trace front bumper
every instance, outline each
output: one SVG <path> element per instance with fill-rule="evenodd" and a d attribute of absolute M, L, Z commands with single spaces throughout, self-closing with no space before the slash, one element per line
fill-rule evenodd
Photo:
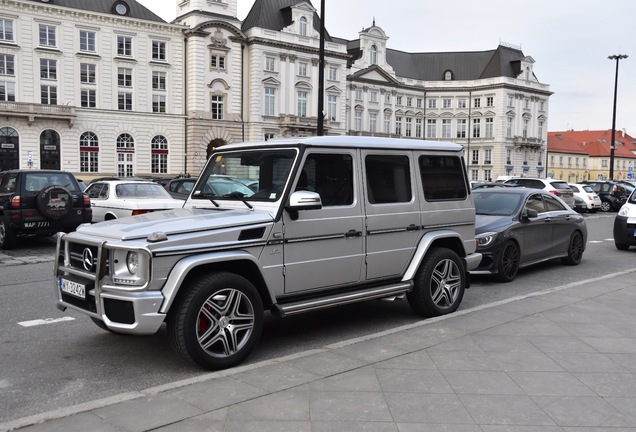
<path fill-rule="evenodd" d="M 137 290 L 118 290 L 107 284 L 109 261 L 107 256 L 108 252 L 103 243 L 72 240 L 64 235 L 58 235 L 55 266 L 54 272 L 55 278 L 54 286 L 58 309 L 63 310 L 70 308 L 104 322 L 107 327 L 115 332 L 142 335 L 155 334 L 167 316 L 159 312 L 164 299 L 162 292 L 141 289 Z M 83 296 L 73 295 L 62 290 L 62 279 L 71 281 L 84 287 Z M 94 258 L 91 266 L 84 266 L 86 254 L 82 253 L 88 249 Z"/>
<path fill-rule="evenodd" d="M 616 243 L 627 244 L 631 246 L 636 245 L 636 218 L 630 218 L 622 216 L 617 215 L 614 221 L 613 234 L 614 239 Z"/>

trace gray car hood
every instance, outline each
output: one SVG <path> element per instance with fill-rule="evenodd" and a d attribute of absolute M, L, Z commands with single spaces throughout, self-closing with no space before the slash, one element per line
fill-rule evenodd
<path fill-rule="evenodd" d="M 83 224 L 76 231 L 80 234 L 120 240 L 128 240 L 144 238 L 153 233 L 162 232 L 169 236 L 173 234 L 201 231 L 237 226 L 265 223 L 271 223 L 273 219 L 272 215 L 267 211 L 235 210 L 219 210 L 180 208 L 162 211 L 101 222 L 94 224 Z"/>

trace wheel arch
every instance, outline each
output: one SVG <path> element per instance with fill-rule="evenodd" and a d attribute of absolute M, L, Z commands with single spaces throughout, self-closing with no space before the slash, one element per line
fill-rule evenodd
<path fill-rule="evenodd" d="M 236 274 L 245 278 L 255 287 L 261 298 L 264 308 L 267 309 L 272 303 L 272 296 L 262 275 L 255 258 L 246 252 L 239 252 L 235 253 L 209 254 L 187 257 L 178 262 L 170 273 L 162 291 L 165 297 L 164 302 L 160 309 L 160 313 L 168 313 L 175 300 L 185 293 L 189 284 L 202 275 L 212 272 L 223 272 Z"/>
<path fill-rule="evenodd" d="M 450 230 L 439 230 L 441 231 L 430 232 L 426 233 L 422 238 L 411 261 L 408 266 L 402 280 L 405 281 L 413 280 L 418 269 L 430 250 L 437 248 L 446 248 L 452 250 L 463 260 L 466 256 L 466 252 L 461 237 L 457 232 Z"/>

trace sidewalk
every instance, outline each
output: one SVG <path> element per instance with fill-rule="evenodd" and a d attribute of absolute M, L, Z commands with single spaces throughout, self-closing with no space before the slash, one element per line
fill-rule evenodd
<path fill-rule="evenodd" d="M 258 431 L 329 432 L 386 431 L 479 432 L 636 431 L 636 268 L 602 278 L 565 286 L 456 313 L 446 317 L 427 320 L 379 334 L 272 361 L 211 373 L 193 379 L 1 424 L 0 429 L 34 432 L 113 431 Z"/>

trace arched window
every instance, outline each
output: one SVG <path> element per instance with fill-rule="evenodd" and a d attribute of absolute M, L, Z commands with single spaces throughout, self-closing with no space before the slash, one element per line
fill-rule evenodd
<path fill-rule="evenodd" d="M 446 70 L 444 74 L 444 80 L 448 81 L 452 80 L 452 72 L 450 70 Z"/>
<path fill-rule="evenodd" d="M 377 64 L 377 47 L 376 45 L 372 45 L 370 49 L 370 64 Z"/>
<path fill-rule="evenodd" d="M 158 135 L 153 137 L 151 143 L 151 172 L 155 174 L 167 174 L 168 172 L 167 166 L 168 160 L 168 142 L 166 138 L 162 135 Z"/>
<path fill-rule="evenodd" d="M 125 133 L 118 136 L 116 143 L 117 151 L 117 175 L 120 177 L 134 176 L 134 140 L 132 136 L 126 133 Z"/>
<path fill-rule="evenodd" d="M 302 36 L 306 36 L 307 34 L 307 20 L 304 16 L 300 18 L 299 23 L 299 34 Z"/>
<path fill-rule="evenodd" d="M 47 129 L 42 132 L 40 136 L 40 169 L 45 169 L 60 170 L 60 150 L 61 142 L 59 133 L 51 129 Z"/>
<path fill-rule="evenodd" d="M 80 172 L 99 172 L 99 141 L 97 135 L 92 132 L 87 131 L 82 134 L 79 141 L 80 151 Z"/>
<path fill-rule="evenodd" d="M 19 168 L 19 136 L 17 131 L 10 127 L 2 127 L 0 130 L 0 171 Z"/>

